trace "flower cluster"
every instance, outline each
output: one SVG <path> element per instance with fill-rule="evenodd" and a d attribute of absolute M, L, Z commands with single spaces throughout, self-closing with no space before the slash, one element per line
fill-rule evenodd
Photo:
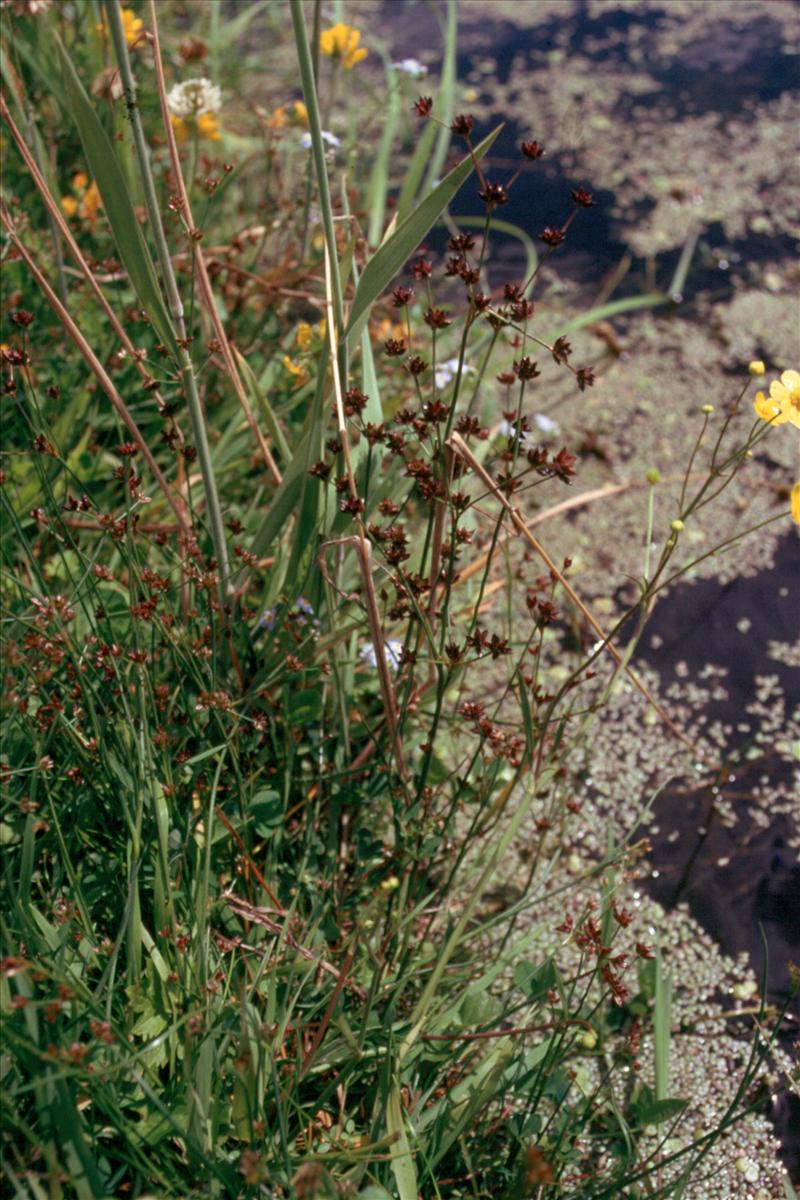
<path fill-rule="evenodd" d="M 221 92 L 219 87 L 204 78 L 193 78 L 173 86 L 166 97 L 177 141 L 185 141 L 189 135 L 189 127 L 192 123 L 200 136 L 213 141 L 219 140 L 221 135 L 218 121 L 216 115 L 221 107 Z"/>
<path fill-rule="evenodd" d="M 763 391 L 757 392 L 754 403 L 755 412 L 764 421 L 774 425 L 789 423 L 800 429 L 800 372 L 790 369 L 782 373 L 780 380 L 774 380 L 770 385 L 768 397 Z M 794 521 L 800 525 L 800 480 L 791 488 L 790 499 L 791 514 Z M 749 370 L 751 375 L 760 375 L 764 373 L 763 362 L 750 363 Z"/>
<path fill-rule="evenodd" d="M 368 50 L 359 46 L 361 36 L 360 31 L 351 26 L 344 23 L 338 23 L 320 33 L 319 44 L 320 52 L 326 56 L 339 61 L 345 70 L 350 70 L 367 56 Z"/>

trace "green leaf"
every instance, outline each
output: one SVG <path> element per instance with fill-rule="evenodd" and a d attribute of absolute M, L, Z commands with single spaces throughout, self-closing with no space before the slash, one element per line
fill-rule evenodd
<path fill-rule="evenodd" d="M 501 1012 L 501 1006 L 497 998 L 486 992 L 475 993 L 468 991 L 465 995 L 459 1008 L 459 1016 L 464 1026 L 475 1026 L 493 1023 L 499 1016 Z"/>
<path fill-rule="evenodd" d="M 254 820 L 256 832 L 263 837 L 268 837 L 274 829 L 280 827 L 284 818 L 284 807 L 282 799 L 278 792 L 271 790 L 257 792 L 248 807 L 250 814 Z"/>
<path fill-rule="evenodd" d="M 687 1108 L 688 1101 L 677 1098 L 666 1098 L 647 1105 L 639 1105 L 633 1106 L 633 1114 L 641 1126 L 656 1125 L 666 1122 L 679 1115 Z"/>
<path fill-rule="evenodd" d="M 61 63 L 65 87 L 71 111 L 77 127 L 90 172 L 98 186 L 117 250 L 133 287 L 161 340 L 177 356 L 178 348 L 171 320 L 163 300 L 155 272 L 115 150 L 93 107 L 78 75 L 58 36 L 54 34 Z"/>
<path fill-rule="evenodd" d="M 437 185 L 379 248 L 365 267 L 353 300 L 347 331 L 348 342 L 353 346 L 360 337 L 372 306 L 427 234 L 473 170 L 473 157 L 467 156 Z M 502 128 L 500 125 L 475 148 L 474 160 L 478 161 L 487 153 Z"/>
<path fill-rule="evenodd" d="M 401 1200 L 417 1200 L 418 1191 L 416 1167 L 406 1132 L 403 1116 L 399 1085 L 394 1084 L 388 1098 L 387 1109 L 387 1129 L 393 1140 L 390 1147 L 391 1165 Z"/>
<path fill-rule="evenodd" d="M 537 965 L 519 963 L 514 970 L 514 980 L 530 1001 L 535 1002 L 544 997 L 549 990 L 557 986 L 559 982 L 559 976 L 557 968 L 552 959 L 548 959 L 545 963 Z"/>

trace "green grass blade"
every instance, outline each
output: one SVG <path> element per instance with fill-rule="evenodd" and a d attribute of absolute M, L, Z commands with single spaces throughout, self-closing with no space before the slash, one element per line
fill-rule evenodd
<path fill-rule="evenodd" d="M 251 399 L 255 401 L 274 445 L 277 449 L 283 463 L 288 463 L 291 459 L 292 455 L 283 431 L 259 382 L 245 358 L 234 348 L 235 357 L 244 382 Z"/>
<path fill-rule="evenodd" d="M 367 200 L 369 215 L 368 240 L 371 247 L 377 246 L 381 240 L 385 215 L 386 201 L 390 172 L 390 157 L 399 119 L 400 107 L 400 92 L 396 71 L 387 66 L 387 79 L 388 95 L 381 139 L 370 179 Z"/>
<path fill-rule="evenodd" d="M 668 1095 L 670 1047 L 671 1043 L 671 1004 L 672 982 L 671 972 L 665 975 L 660 948 L 657 952 L 656 964 L 654 1011 L 655 1094 L 657 1101 L 666 1099 Z"/>
<path fill-rule="evenodd" d="M 56 39 L 66 92 L 91 174 L 98 186 L 117 250 L 135 291 L 162 341 L 177 355 L 178 349 L 173 326 L 162 296 L 154 269 L 115 150 L 92 105 L 80 79 L 57 34 Z"/>
<path fill-rule="evenodd" d="M 394 1139 L 390 1145 L 391 1165 L 398 1191 L 400 1200 L 417 1200 L 418 1193 L 416 1168 L 405 1126 L 399 1085 L 394 1083 L 388 1097 L 386 1117 L 388 1134 Z"/>
<path fill-rule="evenodd" d="M 472 171 L 474 164 L 471 155 L 463 159 L 398 227 L 394 233 L 376 252 L 364 269 L 353 301 L 347 331 L 348 342 L 353 346 L 360 336 L 368 318 L 372 306 L 430 230 Z M 502 127 L 498 127 L 475 148 L 474 157 L 478 161 L 487 153 Z"/>
<path fill-rule="evenodd" d="M 446 160 L 451 140 L 450 126 L 453 118 L 457 57 L 457 7 L 456 0 L 447 0 L 447 21 L 445 31 L 445 47 L 443 67 L 437 102 L 436 114 L 440 122 L 435 146 L 429 162 L 423 191 L 427 193 L 432 189 Z"/>

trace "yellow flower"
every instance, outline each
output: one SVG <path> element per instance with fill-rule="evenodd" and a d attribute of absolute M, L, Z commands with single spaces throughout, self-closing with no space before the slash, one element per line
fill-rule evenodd
<path fill-rule="evenodd" d="M 320 32 L 320 52 L 326 56 L 339 59 L 346 70 L 350 69 L 365 58 L 368 52 L 365 48 L 358 48 L 361 36 L 360 32 L 353 27 L 343 23 L 337 23 L 332 28 Z"/>
<path fill-rule="evenodd" d="M 791 514 L 794 521 L 800 526 L 800 480 L 793 487 L 790 494 Z"/>
<path fill-rule="evenodd" d="M 301 322 L 298 327 L 296 333 L 296 344 L 301 351 L 306 351 L 310 349 L 313 332 L 311 325 L 306 322 Z"/>
<path fill-rule="evenodd" d="M 131 47 L 138 42 L 141 32 L 144 27 L 143 21 L 136 16 L 135 12 L 132 9 L 124 8 L 121 11 L 121 16 L 124 34 L 127 45 Z M 108 32 L 104 21 L 95 26 L 95 31 L 102 36 L 107 36 Z"/>
<path fill-rule="evenodd" d="M 279 130 L 286 124 L 286 109 L 282 106 L 278 106 L 268 119 L 267 124 L 270 129 Z"/>
<path fill-rule="evenodd" d="M 98 188 L 96 182 L 92 182 L 84 193 L 80 207 L 80 215 L 90 221 L 94 221 L 98 211 L 102 206 L 102 199 Z"/>
<path fill-rule="evenodd" d="M 308 116 L 306 107 L 303 101 L 295 100 L 293 106 L 293 118 L 295 122 L 301 125 L 308 130 Z"/>
<path fill-rule="evenodd" d="M 770 397 L 779 404 L 781 413 L 781 421 L 788 421 L 800 429 L 800 372 L 793 370 L 786 370 L 781 376 L 781 381 L 773 381 L 770 387 Z"/>
<path fill-rule="evenodd" d="M 135 12 L 131 9 L 123 8 L 121 14 L 125 37 L 128 46 L 131 46 L 138 40 L 140 33 L 144 26 L 142 20 L 136 16 Z"/>
<path fill-rule="evenodd" d="M 763 376 L 766 371 L 765 364 L 760 360 L 753 360 L 748 365 L 748 371 L 751 376 Z"/>
<path fill-rule="evenodd" d="M 211 113 L 202 113 L 196 119 L 197 132 L 200 136 L 213 141 L 220 140 L 221 136 L 218 119 Z M 190 135 L 191 122 L 170 113 L 170 119 L 177 142 L 184 143 Z"/>
<path fill-rule="evenodd" d="M 780 381 L 774 380 L 770 385 L 769 398 L 762 391 L 756 394 L 754 405 L 757 415 L 762 419 L 776 425 L 789 422 L 800 429 L 800 371 L 788 370 L 782 373 Z"/>
<path fill-rule="evenodd" d="M 200 136 L 213 141 L 220 140 L 221 138 L 219 123 L 216 117 L 213 113 L 207 112 L 199 115 L 197 119 L 197 128 Z"/>
<path fill-rule="evenodd" d="M 296 363 L 286 354 L 283 359 L 283 364 L 285 369 L 293 378 L 293 388 L 301 387 L 308 379 L 308 374 L 305 367 L 302 364 Z"/>
<path fill-rule="evenodd" d="M 61 198 L 60 205 L 66 216 L 71 217 L 76 215 L 94 225 L 98 211 L 103 207 L 99 189 L 94 181 L 90 182 L 85 172 L 78 172 L 73 176 L 72 183 L 74 195 L 68 195 Z"/>

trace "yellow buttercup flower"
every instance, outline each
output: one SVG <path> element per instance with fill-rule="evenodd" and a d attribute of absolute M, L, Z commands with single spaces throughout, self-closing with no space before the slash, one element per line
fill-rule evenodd
<path fill-rule="evenodd" d="M 776 380 L 771 383 L 768 397 L 762 392 L 757 393 L 754 402 L 755 411 L 760 418 L 776 425 L 788 422 L 800 429 L 800 371 L 788 370 L 781 375 L 780 381 Z"/>
<path fill-rule="evenodd" d="M 286 354 L 283 359 L 283 365 L 286 370 L 293 378 L 293 387 L 297 388 L 303 385 L 308 379 L 308 373 L 304 365 L 295 362 Z"/>
<path fill-rule="evenodd" d="M 306 106 L 303 101 L 297 100 L 293 104 L 293 120 L 308 130 L 308 116 Z M 366 50 L 362 53 L 366 54 Z"/>
<path fill-rule="evenodd" d="M 78 172 L 73 176 L 72 183 L 74 195 L 63 196 L 60 201 L 61 210 L 69 217 L 77 216 L 93 225 L 96 219 L 98 211 L 103 207 L 99 189 L 94 181 L 90 182 L 85 172 Z"/>
<path fill-rule="evenodd" d="M 137 17 L 134 11 L 123 7 L 121 15 L 126 41 L 128 46 L 132 46 L 138 39 L 144 25 L 143 21 Z"/>
<path fill-rule="evenodd" d="M 213 113 L 202 113 L 197 118 L 197 128 L 200 136 L 213 141 L 220 140 L 221 136 L 219 123 L 216 117 Z"/>
<path fill-rule="evenodd" d="M 195 120 L 198 133 L 201 137 L 214 141 L 220 140 L 221 136 L 219 123 L 214 113 L 202 113 Z M 170 119 L 177 142 L 184 143 L 190 135 L 191 121 L 171 114 Z"/>
<path fill-rule="evenodd" d="M 320 52 L 326 56 L 340 60 L 344 69 L 348 70 L 364 59 L 368 52 L 365 48 L 359 48 L 361 33 L 352 26 L 342 23 L 338 23 L 320 33 Z"/>
<path fill-rule="evenodd" d="M 296 344 L 301 351 L 306 351 L 310 349 L 313 332 L 311 325 L 306 322 L 301 322 L 298 326 L 296 333 Z"/>
<path fill-rule="evenodd" d="M 124 34 L 127 45 L 131 47 L 139 41 L 140 35 L 144 27 L 143 21 L 136 14 L 132 9 L 126 8 L 121 9 L 121 16 Z M 108 32 L 105 23 L 103 21 L 95 27 L 96 32 L 102 36 L 107 36 Z"/>
<path fill-rule="evenodd" d="M 800 526 L 800 480 L 793 487 L 790 494 L 791 514 L 794 521 Z"/>

